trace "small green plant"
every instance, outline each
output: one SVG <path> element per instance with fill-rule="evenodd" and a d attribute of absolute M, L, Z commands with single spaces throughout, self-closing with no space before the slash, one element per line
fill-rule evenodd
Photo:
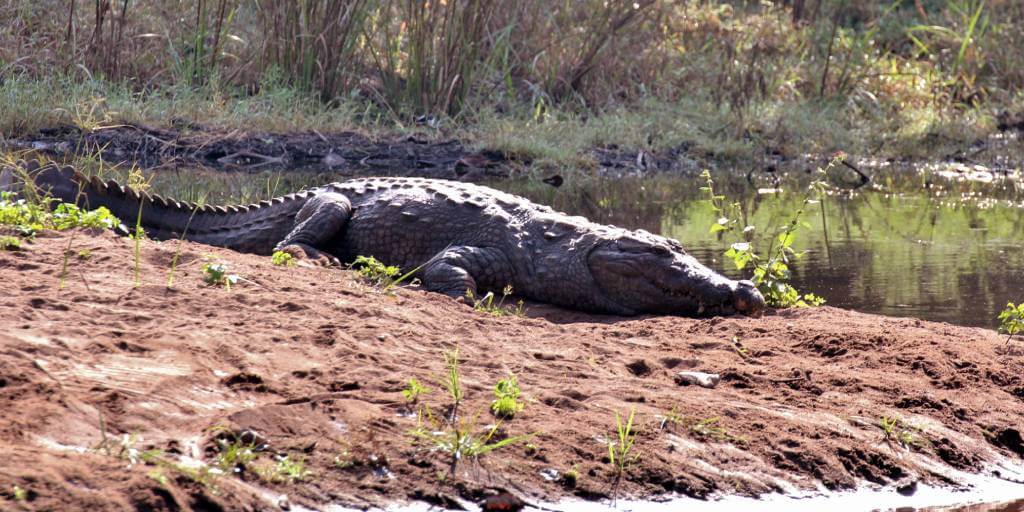
<path fill-rule="evenodd" d="M 998 331 L 1008 334 L 1007 343 L 1016 335 L 1020 333 L 1024 333 L 1024 302 L 1018 305 L 1011 302 L 1007 304 L 1007 307 L 999 314 L 998 318 L 1001 323 Z"/>
<path fill-rule="evenodd" d="M 679 409 L 679 407 L 674 405 L 664 416 L 660 424 L 659 428 L 663 430 L 670 426 L 675 426 L 683 422 L 683 417 Z"/>
<path fill-rule="evenodd" d="M 137 434 L 125 434 L 119 439 L 106 437 L 105 423 L 101 415 L 100 420 L 102 440 L 93 448 L 98 452 L 127 461 L 129 467 L 141 463 L 157 466 L 154 470 L 148 473 L 149 477 L 165 485 L 169 480 L 164 472 L 173 471 L 203 486 L 216 490 L 215 482 L 216 478 L 226 473 L 218 467 L 212 467 L 204 463 L 186 464 L 172 460 L 160 449 L 141 450 L 135 446 L 141 440 Z"/>
<path fill-rule="evenodd" d="M 410 430 L 409 434 L 417 441 L 423 441 L 431 445 L 433 449 L 450 455 L 450 474 L 454 475 L 458 462 L 465 458 L 478 458 L 496 450 L 530 439 L 534 434 L 504 437 L 499 435 L 501 422 L 484 428 L 478 427 L 479 413 L 467 419 L 459 415 L 459 408 L 464 399 L 464 392 L 459 371 L 459 356 L 458 349 L 443 352 L 446 371 L 441 383 L 450 398 L 449 413 L 440 419 L 434 415 L 431 409 L 425 405 L 421 407 L 416 428 Z"/>
<path fill-rule="evenodd" d="M 15 484 L 12 488 L 13 495 L 15 500 L 21 502 L 27 501 L 28 497 L 28 491 L 25 489 Z"/>
<path fill-rule="evenodd" d="M 515 374 L 510 374 L 507 378 L 499 380 L 494 387 L 495 400 L 491 403 L 491 409 L 496 416 L 500 418 L 511 418 L 523 410 L 524 404 L 519 401 L 519 397 L 521 393 Z"/>
<path fill-rule="evenodd" d="M 628 418 L 624 423 L 620 414 L 615 411 L 615 439 L 608 441 L 608 453 L 609 463 L 615 467 L 616 471 L 616 480 L 618 481 L 621 477 L 631 466 L 635 462 L 639 459 L 639 455 L 633 452 L 638 432 L 633 427 L 636 413 L 636 409 L 632 408 Z"/>
<path fill-rule="evenodd" d="M 301 458 L 297 459 L 293 459 L 289 456 L 279 457 L 276 463 L 268 469 L 261 470 L 259 473 L 264 480 L 277 483 L 294 483 L 302 481 L 311 476 L 311 472 L 305 466 L 305 460 Z"/>
<path fill-rule="evenodd" d="M 236 284 L 240 278 L 235 274 L 229 274 L 227 264 L 221 263 L 204 263 L 201 268 L 204 282 L 209 285 L 221 285 L 230 290 L 231 285 Z"/>
<path fill-rule="evenodd" d="M 915 432 L 919 429 L 907 425 L 901 418 L 893 417 L 883 416 L 879 422 L 879 427 L 883 430 L 884 439 L 890 443 L 894 442 L 905 448 L 918 447 L 924 445 L 924 440 Z"/>
<path fill-rule="evenodd" d="M 0 225 L 10 226 L 14 228 L 23 236 L 28 237 L 43 229 L 64 230 L 76 228 L 91 228 L 108 229 L 119 225 L 120 221 L 105 207 L 101 207 L 94 210 L 83 210 L 76 205 L 64 203 L 59 204 L 51 210 L 47 207 L 54 201 L 50 200 L 40 200 L 40 202 L 30 202 L 23 198 L 17 198 L 12 192 L 0 192 Z"/>
<path fill-rule="evenodd" d="M 82 210 L 76 205 L 65 203 L 61 203 L 54 210 L 52 214 L 52 228 L 58 230 L 63 230 L 77 228 L 111 229 L 121 223 L 109 210 L 104 207 L 100 207 L 94 210 Z"/>
<path fill-rule="evenodd" d="M 196 213 L 205 201 L 206 197 L 205 194 L 193 208 L 182 234 L 178 241 L 176 248 L 168 273 L 167 288 L 173 288 L 174 276 L 180 258 L 182 247 L 192 221 Z"/>
<path fill-rule="evenodd" d="M 578 466 L 574 464 L 567 470 L 562 474 L 562 483 L 567 487 L 573 488 L 579 483 L 580 474 Z"/>
<path fill-rule="evenodd" d="M 146 233 L 142 227 L 143 207 L 146 201 L 139 201 L 136 220 L 131 236 L 134 241 L 134 283 L 136 287 L 141 286 L 141 241 L 146 238 Z M 139 167 L 133 166 L 129 172 L 127 179 L 127 186 L 136 192 L 141 198 L 149 188 L 149 184 Z"/>
<path fill-rule="evenodd" d="M 92 257 L 92 252 L 88 249 L 83 249 L 78 251 L 77 258 L 81 261 L 89 261 Z"/>
<path fill-rule="evenodd" d="M 405 388 L 402 392 L 403 395 L 409 403 L 416 403 L 421 396 L 429 392 L 429 389 L 418 381 L 415 377 L 409 379 Z"/>
<path fill-rule="evenodd" d="M 461 378 L 459 372 L 459 353 L 458 348 L 451 350 L 445 350 L 443 354 L 446 370 L 445 379 L 441 382 L 452 401 L 452 409 L 450 418 L 453 422 L 457 418 L 459 406 L 463 398 L 463 393 L 461 385 Z"/>
<path fill-rule="evenodd" d="M 272 255 L 272 264 L 278 266 L 283 266 L 287 267 L 294 266 L 296 263 L 295 257 L 290 253 L 283 251 L 275 251 Z"/>
<path fill-rule="evenodd" d="M 738 336 L 731 336 L 731 346 L 740 357 L 745 360 L 749 359 L 750 357 L 749 349 L 743 346 Z"/>
<path fill-rule="evenodd" d="M 0 250 L 9 251 L 19 251 L 22 249 L 21 240 L 20 238 L 12 236 L 0 236 Z"/>
<path fill-rule="evenodd" d="M 211 462 L 211 465 L 220 471 L 225 474 L 238 474 L 243 472 L 255 461 L 258 456 L 257 450 L 255 445 L 251 443 L 244 443 L 239 440 L 218 439 L 217 443 L 218 453 Z"/>
<path fill-rule="evenodd" d="M 708 200 L 718 217 L 717 221 L 710 226 L 710 233 L 734 233 L 737 239 L 725 252 L 724 256 L 732 261 L 737 270 L 743 270 L 749 265 L 753 265 L 752 279 L 769 306 L 782 308 L 819 306 L 825 303 L 824 299 L 811 293 L 802 294 L 789 283 L 791 276 L 790 264 L 803 256 L 804 252 L 798 252 L 793 247 L 798 229 L 808 225 L 801 220 L 808 205 L 815 204 L 826 186 L 824 180 L 820 178 L 813 181 L 808 187 L 800 207 L 782 230 L 770 239 L 766 256 L 756 250 L 754 242 L 757 230 L 754 226 L 742 226 L 743 213 L 740 203 L 727 201 L 725 196 L 716 194 L 710 171 L 706 170 L 700 175 L 706 183 L 700 190 L 708 194 Z M 841 154 L 832 159 L 825 169 L 819 169 L 818 174 L 822 176 L 845 157 Z"/>
<path fill-rule="evenodd" d="M 524 441 L 532 437 L 532 434 L 523 435 L 494 440 L 500 428 L 500 423 L 492 425 L 481 436 L 478 426 L 478 414 L 469 419 L 459 418 L 454 422 L 450 423 L 448 431 L 428 431 L 424 429 L 413 430 L 412 434 L 416 437 L 430 441 L 436 449 L 452 455 L 452 468 L 460 460 L 464 458 L 477 458 L 500 448 Z"/>
<path fill-rule="evenodd" d="M 481 298 L 476 298 L 472 291 L 467 289 L 466 294 L 466 298 L 472 303 L 474 310 L 487 313 L 496 316 L 504 316 L 508 315 L 521 317 L 525 316 L 524 303 L 522 300 L 517 301 L 515 306 L 509 305 L 505 305 L 505 300 L 513 293 L 513 289 L 511 285 L 506 285 L 502 292 L 502 297 L 495 302 L 495 294 L 492 292 L 488 292 Z"/>
<path fill-rule="evenodd" d="M 710 438 L 719 441 L 738 443 L 746 443 L 745 438 L 732 435 L 721 424 L 720 418 L 716 417 L 706 418 L 700 419 L 683 416 L 676 405 L 665 415 L 659 427 L 663 430 L 669 427 L 677 427 L 681 426 L 687 432 L 693 435 L 705 438 Z"/>
<path fill-rule="evenodd" d="M 741 443 L 745 442 L 744 438 L 735 436 L 731 434 L 721 425 L 720 418 L 715 417 L 693 420 L 685 422 L 689 431 L 695 435 L 721 441 Z"/>
<path fill-rule="evenodd" d="M 362 280 L 377 288 L 383 292 L 388 293 L 412 276 L 421 267 L 418 267 L 402 275 L 400 268 L 396 266 L 389 266 L 384 264 L 372 256 L 357 256 L 350 266 Z"/>
<path fill-rule="evenodd" d="M 347 442 L 344 447 L 340 450 L 339 454 L 334 457 L 333 464 L 336 468 L 344 470 L 349 469 L 355 466 L 357 461 L 355 457 L 349 448 Z"/>

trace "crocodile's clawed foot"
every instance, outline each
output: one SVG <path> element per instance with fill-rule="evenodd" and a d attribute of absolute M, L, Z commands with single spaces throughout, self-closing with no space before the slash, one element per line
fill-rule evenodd
<path fill-rule="evenodd" d="M 300 262 L 298 263 L 312 266 L 331 267 L 338 267 L 342 266 L 341 261 L 336 257 L 328 253 L 319 250 L 305 244 L 291 244 L 277 249 L 290 254 Z"/>

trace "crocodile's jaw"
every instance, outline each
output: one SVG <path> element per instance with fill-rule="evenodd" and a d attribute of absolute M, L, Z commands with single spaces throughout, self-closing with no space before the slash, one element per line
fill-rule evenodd
<path fill-rule="evenodd" d="M 735 281 L 718 274 L 675 247 L 675 242 L 642 232 L 640 241 L 633 237 L 626 241 L 620 240 L 601 244 L 592 250 L 587 260 L 591 275 L 606 297 L 626 310 L 636 313 L 652 313 L 690 316 L 742 314 L 758 316 L 765 306 L 763 298 L 750 281 Z"/>

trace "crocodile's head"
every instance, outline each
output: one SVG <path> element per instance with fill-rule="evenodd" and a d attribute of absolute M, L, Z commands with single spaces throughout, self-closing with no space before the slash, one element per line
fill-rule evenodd
<path fill-rule="evenodd" d="M 737 281 L 726 278 L 703 265 L 685 252 L 677 241 L 659 236 L 641 230 L 626 233 L 595 245 L 588 255 L 587 262 L 591 275 L 608 301 L 621 307 L 623 312 L 635 314 L 644 313 L 674 314 L 688 316 L 741 314 L 758 316 L 765 307 L 764 298 L 750 281 Z"/>

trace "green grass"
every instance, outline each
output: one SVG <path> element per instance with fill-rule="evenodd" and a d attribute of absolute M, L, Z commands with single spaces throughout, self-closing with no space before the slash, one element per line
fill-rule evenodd
<path fill-rule="evenodd" d="M 274 465 L 260 469 L 258 472 L 261 478 L 267 481 L 277 483 L 295 483 L 307 480 L 312 476 L 312 472 L 305 466 L 305 460 L 301 458 L 294 459 L 289 456 L 279 457 Z"/>
<path fill-rule="evenodd" d="M 490 426 L 481 426 L 479 422 L 479 413 L 467 416 L 460 413 L 460 407 L 466 398 L 459 367 L 459 353 L 457 349 L 443 351 L 445 371 L 440 383 L 447 393 L 449 402 L 445 407 L 448 413 L 437 415 L 428 404 L 422 404 L 417 418 L 417 426 L 408 432 L 415 442 L 427 444 L 431 450 L 447 454 L 450 471 L 449 475 L 455 475 L 457 466 L 462 460 L 469 459 L 475 460 L 500 449 L 532 439 L 534 434 L 507 436 L 501 431 L 501 420 Z M 512 392 L 507 378 L 501 388 L 507 395 Z"/>
<path fill-rule="evenodd" d="M 88 6 L 55 14 L 34 8 L 28 0 L 15 0 L 0 9 L 10 23 L 0 28 L 0 134 L 18 137 L 62 123 L 90 131 L 127 122 L 168 127 L 181 120 L 223 130 L 412 132 L 443 139 L 453 134 L 479 148 L 494 150 L 546 169 L 596 167 L 592 148 L 616 146 L 633 152 L 684 149 L 686 157 L 703 162 L 762 163 L 766 152 L 793 157 L 844 150 L 857 155 L 921 158 L 950 154 L 993 132 L 998 111 L 1023 109 L 1024 7 L 1018 1 L 934 0 L 919 10 L 914 2 L 826 2 L 797 13 L 790 2 L 760 3 L 726 1 L 622 3 L 593 0 L 554 4 L 540 0 L 498 3 L 487 8 L 478 3 L 379 2 L 235 4 L 223 11 L 185 3 L 159 7 L 146 2 L 126 4 L 120 16 L 102 16 Z M 416 123 L 423 114 L 438 118 L 441 126 Z M 51 51 L 53 41 L 61 41 L 61 51 Z"/>
<path fill-rule="evenodd" d="M 625 474 L 640 457 L 634 450 L 638 432 L 634 427 L 634 422 L 636 415 L 636 409 L 632 408 L 625 423 L 618 412 L 615 412 L 615 429 L 614 436 L 607 444 L 609 462 L 615 469 L 615 477 L 617 482 Z"/>
<path fill-rule="evenodd" d="M 300 131 L 317 130 L 323 132 L 347 131 L 359 127 L 344 106 L 322 104 L 310 95 L 273 82 L 266 83 L 259 93 L 251 95 L 217 89 L 210 85 L 194 87 L 184 84 L 175 84 L 141 94 L 133 91 L 129 84 L 88 77 L 84 78 L 53 74 L 36 77 L 0 74 L 0 133 L 23 135 L 33 133 L 43 128 L 65 125 L 75 126 L 87 132 L 124 124 L 141 124 L 170 127 L 176 119 L 186 119 L 214 129 L 241 129 L 275 131 Z"/>
<path fill-rule="evenodd" d="M 458 416 L 458 410 L 464 396 L 459 369 L 459 350 L 457 348 L 450 350 L 446 350 L 442 353 L 445 365 L 445 374 L 441 383 L 443 387 L 448 393 L 452 403 L 450 418 L 454 421 Z"/>
<path fill-rule="evenodd" d="M 217 468 L 221 473 L 230 475 L 239 474 L 247 470 L 250 465 L 257 459 L 258 455 L 255 444 L 245 443 L 239 440 L 229 441 L 225 439 L 218 439 L 217 444 L 218 453 L 210 462 L 211 466 Z"/>
<path fill-rule="evenodd" d="M 503 290 L 501 298 L 495 301 L 495 294 L 489 291 L 483 297 L 479 298 L 475 297 L 471 290 L 466 290 L 466 297 L 470 302 L 475 311 L 487 313 L 494 316 L 512 316 L 525 317 L 524 302 L 520 299 L 515 306 L 505 304 L 506 299 L 513 293 L 512 285 L 507 285 Z"/>
<path fill-rule="evenodd" d="M 684 422 L 688 431 L 697 436 L 727 442 L 733 442 L 741 444 L 745 442 L 743 438 L 732 435 L 725 427 L 721 425 L 721 419 L 716 417 L 709 418 L 690 420 Z"/>
<path fill-rule="evenodd" d="M 920 429 L 907 424 L 904 420 L 898 417 L 892 417 L 884 416 L 880 418 L 878 426 L 883 432 L 884 440 L 891 443 L 895 443 L 905 448 L 909 449 L 917 447 L 921 447 L 927 444 L 927 440 L 920 435 Z"/>
<path fill-rule="evenodd" d="M 217 454 L 209 461 L 208 468 L 205 472 L 217 476 L 232 475 L 241 477 L 247 474 L 251 474 L 268 483 L 286 483 L 291 484 L 307 480 L 312 476 L 312 472 L 306 467 L 304 458 L 300 457 L 296 458 L 289 455 L 277 455 L 271 464 L 261 458 L 262 448 L 251 442 L 245 442 L 220 428 L 214 430 L 225 432 L 229 435 L 216 439 Z"/>
<path fill-rule="evenodd" d="M 25 197 L 18 197 L 10 192 L 0 192 L 0 226 L 6 226 L 18 234 L 20 238 L 5 234 L 0 249 L 7 250 L 20 250 L 22 239 L 31 239 L 38 231 L 46 229 L 63 230 L 78 228 L 107 229 L 120 225 L 120 221 L 105 208 L 101 207 L 94 210 L 84 210 L 73 204 L 62 203 L 58 204 L 50 198 L 40 197 L 30 185 L 23 191 Z M 73 253 L 71 249 L 74 239 L 73 235 L 69 238 L 63 253 L 62 267 L 59 276 L 59 289 L 64 289 L 70 260 Z"/>

